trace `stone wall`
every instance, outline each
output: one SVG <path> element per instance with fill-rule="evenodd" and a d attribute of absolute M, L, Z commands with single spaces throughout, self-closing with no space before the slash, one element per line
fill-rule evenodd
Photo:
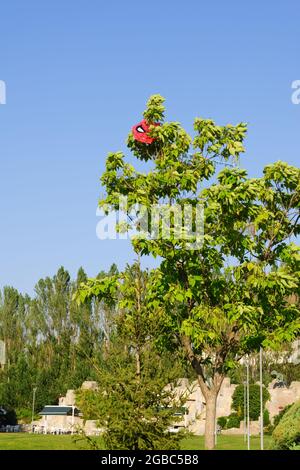
<path fill-rule="evenodd" d="M 176 426 L 186 427 L 192 432 L 199 435 L 204 434 L 205 424 L 205 401 L 197 381 L 190 383 L 185 377 L 179 380 L 175 391 L 178 398 L 182 397 L 186 398 L 185 406 L 188 412 L 180 422 L 175 423 Z M 271 398 L 267 403 L 265 407 L 269 410 L 271 420 L 276 415 L 286 406 L 300 399 L 300 382 L 292 382 L 289 388 L 273 388 L 275 381 L 272 381 L 268 388 Z M 225 377 L 217 401 L 217 417 L 230 415 L 232 411 L 231 408 L 232 398 L 236 385 L 230 383 L 230 379 Z M 72 417 L 68 416 L 47 416 L 35 424 L 56 428 L 71 429 Z M 75 425 L 83 428 L 88 435 L 100 433 L 97 429 L 95 421 L 88 421 L 84 423 L 83 419 L 79 417 L 74 417 Z M 75 390 L 68 390 L 66 396 L 60 398 L 59 405 L 64 406 L 70 406 L 75 405 Z M 97 383 L 92 381 L 83 382 L 82 390 L 97 390 Z M 243 434 L 245 429 L 242 421 L 239 429 L 228 430 L 222 432 L 229 433 Z M 251 434 L 257 434 L 259 431 L 259 422 L 251 422 Z"/>
<path fill-rule="evenodd" d="M 75 395 L 75 390 L 68 390 L 65 397 L 60 397 L 59 400 L 59 406 L 71 406 L 75 405 L 76 396 Z"/>
<path fill-rule="evenodd" d="M 292 382 L 288 388 L 273 388 L 275 381 L 272 381 L 269 385 L 268 390 L 271 397 L 269 401 L 267 402 L 266 407 L 269 411 L 271 419 L 281 411 L 284 407 L 293 403 L 296 401 L 300 400 L 300 382 Z"/>
<path fill-rule="evenodd" d="M 205 400 L 202 394 L 201 390 L 197 381 L 189 383 L 188 379 L 183 378 L 180 379 L 176 388 L 176 394 L 178 398 L 183 397 L 187 398 L 184 406 L 189 410 L 187 414 L 181 422 L 175 423 L 178 426 L 187 427 L 192 432 L 196 434 L 203 434 L 205 426 Z M 237 385 L 230 384 L 230 379 L 225 378 L 221 387 L 217 402 L 217 417 L 222 416 L 228 416 L 231 412 L 231 403 L 232 395 Z"/>
<path fill-rule="evenodd" d="M 183 396 L 187 398 L 186 402 L 184 406 L 188 409 L 188 413 L 182 421 L 176 424 L 176 426 L 186 427 L 192 432 L 196 434 L 204 434 L 205 424 L 205 401 L 197 381 L 189 383 L 188 379 L 180 379 L 178 385 L 175 390 L 178 397 Z M 270 414 L 271 421 L 286 405 L 291 404 L 300 399 L 300 382 L 292 382 L 289 388 L 273 388 L 275 380 L 267 387 L 271 397 L 266 406 Z M 220 391 L 217 402 L 217 418 L 221 416 L 229 416 L 232 412 L 231 408 L 232 396 L 237 385 L 231 384 L 229 378 L 225 378 Z M 251 434 L 259 434 L 259 422 L 252 422 L 250 430 Z M 242 421 L 240 428 L 226 431 L 226 433 L 230 433 L 243 434 L 244 430 L 244 425 Z"/>

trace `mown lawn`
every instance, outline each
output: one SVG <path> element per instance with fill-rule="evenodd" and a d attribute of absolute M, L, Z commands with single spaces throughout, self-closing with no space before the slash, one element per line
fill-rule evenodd
<path fill-rule="evenodd" d="M 71 435 L 45 435 L 22 433 L 0 433 L 0 450 L 72 450 L 88 448 L 84 441 L 76 443 Z"/>
<path fill-rule="evenodd" d="M 244 436 L 238 435 L 222 435 L 217 437 L 217 444 L 216 449 L 221 450 L 247 450 L 247 443 L 244 442 Z M 185 450 L 204 450 L 204 436 L 193 436 L 182 441 L 181 447 Z M 260 440 L 259 436 L 252 436 L 251 439 L 251 450 L 255 450 L 260 449 Z M 264 447 L 267 451 L 271 443 L 271 436 L 264 436 Z"/>
<path fill-rule="evenodd" d="M 75 440 L 72 436 L 40 435 L 36 435 L 21 433 L 0 433 L 0 450 L 77 450 L 88 449 L 88 446 L 85 440 Z M 222 450 L 246 450 L 246 445 L 243 436 L 227 436 L 218 436 L 218 440 L 217 449 Z M 182 449 L 187 450 L 200 450 L 204 449 L 204 440 L 203 436 L 192 436 L 182 441 Z M 260 442 L 259 437 L 251 437 L 251 449 L 260 449 Z M 271 436 L 265 436 L 265 450 L 270 446 Z M 100 445 L 101 443 L 101 439 L 97 438 Z"/>

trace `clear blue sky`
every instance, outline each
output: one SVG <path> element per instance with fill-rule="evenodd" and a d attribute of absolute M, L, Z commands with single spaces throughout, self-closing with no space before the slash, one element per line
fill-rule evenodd
<path fill-rule="evenodd" d="M 131 126 L 138 122 L 149 94 L 159 93 L 165 96 L 168 109 L 167 119 L 180 121 L 191 131 L 194 116 L 212 117 L 219 123 L 245 121 L 249 123 L 248 151 L 242 162 L 251 175 L 260 175 L 265 164 L 281 159 L 295 165 L 299 164 L 299 139 L 300 107 L 291 103 L 291 82 L 300 78 L 300 4 L 298 0 L 280 2 L 255 0 L 248 2 L 235 1 L 169 0 L 159 1 L 43 0 L 10 0 L 0 4 L 0 78 L 7 84 L 7 105 L 0 105 L 0 203 L 1 219 L 0 242 L 0 287 L 7 284 L 13 285 L 22 291 L 32 293 L 35 282 L 41 277 L 54 274 L 60 265 L 64 265 L 74 275 L 81 264 L 91 276 L 117 262 L 122 267 L 133 259 L 132 249 L 127 241 L 99 241 L 95 235 L 97 201 L 101 191 L 99 180 L 108 150 L 126 150 L 125 139 Z"/>

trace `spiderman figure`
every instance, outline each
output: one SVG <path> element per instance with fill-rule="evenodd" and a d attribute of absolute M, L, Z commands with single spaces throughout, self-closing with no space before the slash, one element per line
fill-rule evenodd
<path fill-rule="evenodd" d="M 132 127 L 132 133 L 135 139 L 136 140 L 143 143 L 148 144 L 152 144 L 155 139 L 149 136 L 150 126 L 144 118 L 141 122 Z M 154 126 L 158 126 L 159 124 L 154 122 Z"/>

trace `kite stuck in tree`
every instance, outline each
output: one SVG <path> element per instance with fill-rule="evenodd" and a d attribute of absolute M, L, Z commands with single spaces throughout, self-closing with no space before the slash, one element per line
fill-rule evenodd
<path fill-rule="evenodd" d="M 134 139 L 140 142 L 147 144 L 152 144 L 155 139 L 149 136 L 150 126 L 147 122 L 147 121 L 143 119 L 140 123 L 136 124 L 132 129 L 132 133 L 134 137 Z M 155 126 L 159 126 L 161 124 L 156 123 L 152 124 Z"/>

